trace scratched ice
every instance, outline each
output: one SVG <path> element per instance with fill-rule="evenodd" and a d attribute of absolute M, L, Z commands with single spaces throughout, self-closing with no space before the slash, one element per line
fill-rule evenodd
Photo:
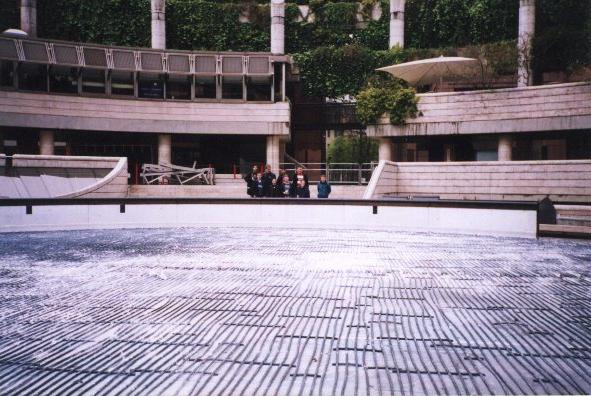
<path fill-rule="evenodd" d="M 184 395 L 345 394 L 591 394 L 591 243 L 585 241 L 512 239 L 358 230 L 294 230 L 229 228 L 210 228 L 5 234 L 0 236 L 0 394 Z"/>

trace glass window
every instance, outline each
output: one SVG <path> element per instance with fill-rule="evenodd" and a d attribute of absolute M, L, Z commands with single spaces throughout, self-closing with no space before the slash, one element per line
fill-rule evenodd
<path fill-rule="evenodd" d="M 113 95 L 134 96 L 134 76 L 133 72 L 117 71 L 113 71 L 111 77 L 111 92 Z"/>
<path fill-rule="evenodd" d="M 84 69 L 82 72 L 82 93 L 106 94 L 106 89 L 105 79 L 106 77 L 105 70 L 99 69 Z"/>
<path fill-rule="evenodd" d="M 243 99 L 243 76 L 223 76 L 222 79 L 222 99 Z"/>
<path fill-rule="evenodd" d="M 18 72 L 18 81 L 20 90 L 31 91 L 40 91 L 47 92 L 47 65 L 42 64 L 23 63 L 19 65 Z"/>
<path fill-rule="evenodd" d="M 0 86 L 7 87 L 13 87 L 14 83 L 14 79 L 15 63 L 12 61 L 1 60 L 0 63 Z"/>
<path fill-rule="evenodd" d="M 78 72 L 77 68 L 73 67 L 59 66 L 51 66 L 49 75 L 50 81 L 50 92 L 63 93 L 69 93 L 74 94 L 78 93 Z"/>
<path fill-rule="evenodd" d="M 272 80 L 271 76 L 255 76 L 247 78 L 247 99 L 250 101 L 271 101 Z"/>
<path fill-rule="evenodd" d="M 167 99 L 186 100 L 191 100 L 191 79 L 189 76 L 179 75 L 169 75 L 166 87 L 166 91 Z"/>
<path fill-rule="evenodd" d="M 159 74 L 151 73 L 140 73 L 139 80 L 139 98 L 147 98 L 164 99 L 164 80 L 163 75 Z"/>
<path fill-rule="evenodd" d="M 196 98 L 211 99 L 216 99 L 216 76 L 196 76 L 195 85 L 195 94 Z"/>

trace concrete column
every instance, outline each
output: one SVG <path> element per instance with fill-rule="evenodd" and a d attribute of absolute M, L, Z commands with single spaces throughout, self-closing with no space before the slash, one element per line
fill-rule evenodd
<path fill-rule="evenodd" d="M 532 48 L 532 43 L 535 33 L 535 0 L 520 0 L 519 17 L 518 42 L 518 87 L 524 87 L 533 84 L 533 77 L 531 68 Z"/>
<path fill-rule="evenodd" d="M 284 0 L 271 0 L 271 53 L 277 55 L 281 55 L 285 53 L 285 7 Z"/>
<path fill-rule="evenodd" d="M 503 135 L 499 137 L 498 146 L 498 161 L 512 161 L 512 137 L 508 135 Z"/>
<path fill-rule="evenodd" d="M 151 13 L 152 17 L 151 26 L 151 32 L 152 48 L 157 49 L 166 49 L 166 31 L 165 8 L 165 0 L 151 0 Z"/>
<path fill-rule="evenodd" d="M 25 32 L 31 37 L 37 37 L 37 0 L 20 0 L 20 15 L 21 29 Z"/>
<path fill-rule="evenodd" d="M 39 132 L 39 147 L 40 155 L 54 155 L 54 132 L 52 131 L 44 130 Z"/>
<path fill-rule="evenodd" d="M 267 136 L 266 159 L 266 163 L 272 166 L 272 172 L 278 172 L 280 161 L 280 136 L 276 135 Z"/>
<path fill-rule="evenodd" d="M 405 22 L 404 18 L 405 14 L 405 6 L 406 0 L 390 0 L 390 24 L 389 47 L 392 48 L 396 46 L 404 47 L 404 36 Z"/>
<path fill-rule="evenodd" d="M 378 156 L 380 161 L 382 160 L 393 161 L 394 158 L 393 153 L 393 146 L 392 142 L 390 138 L 379 138 L 379 147 Z"/>
<path fill-rule="evenodd" d="M 158 137 L 158 163 L 163 163 L 172 164 L 172 148 L 171 150 L 172 142 L 172 136 L 169 134 L 160 134 Z"/>

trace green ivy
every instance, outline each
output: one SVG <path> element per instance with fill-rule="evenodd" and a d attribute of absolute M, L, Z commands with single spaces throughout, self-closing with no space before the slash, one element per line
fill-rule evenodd
<path fill-rule="evenodd" d="M 453 48 L 464 47 L 486 58 L 491 69 L 498 74 L 510 74 L 516 69 L 514 44 L 517 34 L 519 0 L 407 0 L 405 20 L 406 51 L 388 50 L 389 19 L 388 0 L 288 0 L 286 7 L 286 51 L 295 56 L 306 92 L 313 95 L 333 97 L 357 93 L 375 68 L 405 60 L 425 58 L 438 53 L 449 55 L 459 53 Z M 270 39 L 269 0 L 167 0 L 167 44 L 169 48 L 192 50 L 268 51 Z M 38 31 L 40 37 L 115 45 L 150 47 L 150 0 L 53 0 L 38 2 Z M 560 70 L 573 71 L 579 66 L 591 64 L 591 2 L 578 0 L 537 0 L 537 28 L 533 55 L 534 69 L 538 78 L 543 72 Z M 19 26 L 18 0 L 1 0 L 0 5 L 0 30 Z M 355 19 L 360 3 L 365 16 L 376 3 L 381 3 L 383 11 L 379 21 L 369 21 L 362 30 Z M 300 4 L 307 4 L 317 16 L 314 22 L 297 22 Z M 245 13 L 250 15 L 250 23 L 239 23 L 239 17 Z"/>
<path fill-rule="evenodd" d="M 487 87 L 488 81 L 499 76 L 508 76 L 515 75 L 517 70 L 517 52 L 515 40 L 456 48 L 417 49 L 413 48 L 403 49 L 398 47 L 388 50 L 373 50 L 356 44 L 339 47 L 323 47 L 293 55 L 305 94 L 309 96 L 337 98 L 346 95 L 355 95 L 366 86 L 368 80 L 388 75 L 384 73 L 376 73 L 375 69 L 394 64 L 421 59 L 443 56 L 460 56 L 473 57 L 481 60 L 485 77 L 482 82 L 483 88 Z"/>
<path fill-rule="evenodd" d="M 582 66 L 589 66 L 591 62 L 591 1 L 569 0 L 538 0 L 537 7 L 536 24 L 537 28 L 534 43 L 533 63 L 534 71 L 538 78 L 543 71 L 564 71 L 571 72 Z"/>
<path fill-rule="evenodd" d="M 328 148 L 327 155 L 329 163 L 366 163 L 378 160 L 378 144 L 376 140 L 368 137 L 364 134 L 357 135 L 345 135 L 335 138 Z"/>
<path fill-rule="evenodd" d="M 418 98 L 414 89 L 406 86 L 397 80 L 392 80 L 377 86 L 370 86 L 362 91 L 357 96 L 357 103 L 356 110 L 358 119 L 365 125 L 374 123 L 384 114 L 388 116 L 392 125 L 403 125 L 407 119 L 416 117 L 418 113 Z"/>

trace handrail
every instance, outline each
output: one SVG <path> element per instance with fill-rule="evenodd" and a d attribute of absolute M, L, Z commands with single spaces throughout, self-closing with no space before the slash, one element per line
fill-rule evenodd
<path fill-rule="evenodd" d="M 303 165 L 303 164 L 298 161 L 293 157 L 286 153 L 284 153 L 284 157 L 298 166 L 302 167 L 303 169 L 307 169 L 307 167 Z M 288 164 L 286 163 L 281 163 L 284 164 Z"/>
<path fill-rule="evenodd" d="M 371 178 L 367 187 L 364 193 L 363 198 L 365 200 L 371 200 L 374 195 L 380 178 L 385 166 L 388 161 L 382 160 L 379 163 L 379 164 L 372 174 Z"/>

